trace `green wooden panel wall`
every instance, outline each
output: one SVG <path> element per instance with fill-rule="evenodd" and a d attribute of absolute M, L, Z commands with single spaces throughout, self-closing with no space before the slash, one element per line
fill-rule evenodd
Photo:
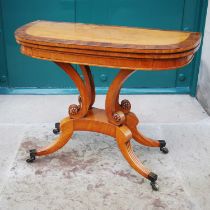
<path fill-rule="evenodd" d="M 3 28 L 2 13 L 1 6 L 0 8 L 0 87 L 6 87 L 8 86 L 7 75 L 6 61 L 5 52 L 5 46 L 4 37 Z"/>
<path fill-rule="evenodd" d="M 14 33 L 15 29 L 22 25 L 35 20 L 40 19 L 50 20 L 65 21 L 75 21 L 75 4 L 74 0 L 63 1 L 59 0 L 48 1 L 38 0 L 34 1 L 20 0 L 16 1 L 10 0 L 2 0 L 2 7 L 4 26 L 4 32 L 5 36 L 6 48 L 7 65 L 8 73 L 9 87 L 58 87 L 63 88 L 73 86 L 71 82 L 62 71 L 61 71 L 52 63 L 45 61 L 34 59 L 21 55 L 19 51 L 19 47 L 15 41 L 14 37 Z"/>
<path fill-rule="evenodd" d="M 168 29 L 196 31 L 201 30 L 205 19 L 200 14 L 205 14 L 205 10 L 207 6 L 207 1 L 195 0 L 175 0 L 171 1 L 165 0 L 146 0 L 86 0 L 61 0 L 45 1 L 39 0 L 33 1 L 21 0 L 17 1 L 9 0 L 1 0 L 1 20 L 0 25 L 2 32 L 0 38 L 1 44 L 5 43 L 0 51 L 1 68 L 0 73 L 0 86 L 6 86 L 12 88 L 64 88 L 75 87 L 69 78 L 52 63 L 45 61 L 34 59 L 21 55 L 13 35 L 16 28 L 28 22 L 39 19 L 48 20 L 65 21 L 91 23 L 113 25 L 121 25 Z M 134 90 L 139 90 L 144 87 L 144 91 L 149 92 L 149 89 L 153 88 L 153 92 L 159 92 L 158 89 L 162 88 L 171 89 L 176 93 L 181 87 L 183 92 L 193 92 L 193 85 L 196 81 L 199 63 L 199 55 L 195 61 L 186 68 L 175 71 L 168 71 L 150 72 L 140 71 L 136 73 L 126 82 L 124 87 Z M 118 71 L 111 71 L 107 68 L 94 67 L 93 72 L 96 86 L 104 88 L 108 86 Z"/>

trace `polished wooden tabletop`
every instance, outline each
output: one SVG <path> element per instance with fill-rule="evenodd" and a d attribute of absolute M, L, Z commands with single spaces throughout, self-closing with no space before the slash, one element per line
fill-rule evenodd
<path fill-rule="evenodd" d="M 149 29 L 133 27 L 96 25 L 92 24 L 62 22 L 42 21 L 35 21 L 19 28 L 15 33 L 16 40 L 21 46 L 21 52 L 29 56 L 42 59 L 61 62 L 99 66 L 114 67 L 127 69 L 144 70 L 165 70 L 178 68 L 188 64 L 193 58 L 195 53 L 198 49 L 201 41 L 201 34 L 197 32 L 192 32 L 174 31 L 155 29 Z"/>
<path fill-rule="evenodd" d="M 166 51 L 170 50 L 174 52 L 187 50 L 195 48 L 199 43 L 200 38 L 200 34 L 198 33 L 175 31 L 157 30 L 153 29 L 137 28 L 117 26 L 111 26 L 99 25 L 76 23 L 57 22 L 43 21 L 37 21 L 28 25 L 25 29 L 23 33 L 33 40 L 36 39 L 40 41 L 44 41 L 51 40 L 50 46 L 56 42 L 56 44 L 71 44 L 84 45 L 101 46 L 122 48 L 143 49 L 162 49 Z M 16 37 L 21 39 L 21 35 L 18 36 L 18 31 Z"/>

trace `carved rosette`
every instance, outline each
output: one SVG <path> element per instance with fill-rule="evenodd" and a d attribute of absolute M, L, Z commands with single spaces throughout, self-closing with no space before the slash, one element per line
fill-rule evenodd
<path fill-rule="evenodd" d="M 131 109 L 131 104 L 127 99 L 123 99 L 125 100 L 122 100 L 120 105 L 124 112 L 125 111 L 127 114 Z"/>
<path fill-rule="evenodd" d="M 121 118 L 119 114 L 118 113 L 114 113 L 113 116 L 114 120 L 119 123 L 121 120 Z"/>
<path fill-rule="evenodd" d="M 73 104 L 69 106 L 69 115 L 70 117 L 73 116 L 77 115 L 80 109 L 80 106 L 75 104 Z"/>
<path fill-rule="evenodd" d="M 82 104 L 82 98 L 79 94 L 78 99 L 79 105 L 73 104 L 69 106 L 69 116 L 73 118 L 77 115 L 81 108 Z"/>
<path fill-rule="evenodd" d="M 119 125 L 123 124 L 123 123 L 125 120 L 125 116 L 123 112 L 119 111 L 118 111 L 113 114 L 113 118 L 116 124 Z"/>

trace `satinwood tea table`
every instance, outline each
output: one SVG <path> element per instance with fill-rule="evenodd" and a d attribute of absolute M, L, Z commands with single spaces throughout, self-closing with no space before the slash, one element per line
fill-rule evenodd
<path fill-rule="evenodd" d="M 55 125 L 54 133 L 59 135 L 53 143 L 43 148 L 35 149 L 30 149 L 30 157 L 26 162 L 33 162 L 36 156 L 41 156 L 51 154 L 63 147 L 70 139 L 74 131 L 90 131 L 97 132 L 111 136 L 116 139 L 118 146 L 124 157 L 128 162 L 137 172 L 150 181 L 153 189 L 158 191 L 158 186 L 156 182 L 158 176 L 145 167 L 138 159 L 133 151 L 131 143 L 131 138 L 141 144 L 150 147 L 158 147 L 164 153 L 168 153 L 165 140 L 154 140 L 145 136 L 138 131 L 137 126 L 139 121 L 135 114 L 131 112 L 131 103 L 126 99 L 119 102 L 119 94 L 124 81 L 136 71 L 143 70 L 151 71 L 176 69 L 185 66 L 191 62 L 200 45 L 201 37 L 200 33 L 185 32 L 177 31 L 169 31 L 139 28 L 99 25 L 76 23 L 41 21 L 35 21 L 19 28 L 15 33 L 16 40 L 20 44 L 22 53 L 30 57 L 52 61 L 62 69 L 73 80 L 79 91 L 78 104 L 69 105 L 68 116 Z M 95 99 L 95 90 L 93 78 L 91 74 L 90 66 L 96 66 L 116 68 L 120 69 L 118 74 L 110 86 L 107 93 L 105 103 L 105 109 L 94 108 L 93 106 Z M 79 64 L 84 77 L 82 78 L 71 64 Z"/>

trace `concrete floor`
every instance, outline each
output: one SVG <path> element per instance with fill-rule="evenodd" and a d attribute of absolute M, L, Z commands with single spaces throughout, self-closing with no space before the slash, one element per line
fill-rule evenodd
<path fill-rule="evenodd" d="M 114 160 L 119 164 L 117 167 L 121 167 L 128 171 L 130 175 L 127 184 L 118 186 L 116 183 L 124 183 L 122 172 L 119 179 L 114 180 L 116 176 L 112 176 L 112 182 L 101 187 L 101 198 L 97 192 L 91 192 L 93 184 L 91 181 L 98 181 L 98 172 L 102 177 L 105 173 L 105 169 L 100 171 L 92 162 L 93 171 L 97 174 L 93 173 L 91 179 L 87 181 L 87 188 L 89 195 L 93 195 L 93 197 L 85 195 L 82 199 L 84 200 L 88 197 L 87 203 L 80 201 L 80 204 L 75 203 L 75 200 L 62 206 L 63 201 L 61 196 L 59 199 L 60 204 L 54 204 L 54 208 L 50 207 L 50 203 L 58 196 L 55 191 L 52 195 L 49 187 L 44 193 L 48 193 L 47 201 L 43 202 L 41 198 L 36 198 L 36 205 L 26 195 L 25 199 L 18 199 L 24 195 L 24 188 L 20 192 L 22 178 L 32 177 L 33 181 L 46 184 L 33 171 L 33 167 L 28 168 L 23 160 L 22 154 L 24 146 L 24 142 L 28 136 L 33 136 L 34 141 L 46 137 L 45 133 L 58 121 L 67 115 L 68 104 L 77 103 L 77 96 L 22 96 L 0 95 L 0 129 L 1 133 L 0 144 L 0 209 L 33 209 L 119 209 L 199 209 L 206 210 L 210 209 L 210 163 L 210 118 L 198 103 L 195 98 L 185 95 L 153 95 L 131 96 L 122 96 L 121 99 L 128 98 L 132 104 L 132 111 L 136 113 L 141 121 L 142 128 L 147 135 L 153 137 L 166 139 L 171 153 L 164 157 L 164 161 L 160 167 L 151 160 L 151 166 L 163 177 L 165 171 L 169 180 L 173 178 L 178 184 L 168 181 L 159 179 L 160 191 L 155 193 L 150 191 L 148 182 L 144 182 L 142 188 L 134 189 L 129 179 L 135 178 L 132 184 L 136 184 L 136 179 L 141 179 L 141 177 L 131 170 L 121 156 Z M 162 159 L 158 151 L 144 149 L 140 147 L 143 153 L 149 153 L 153 159 Z M 118 197 L 115 197 L 124 205 L 117 204 L 113 201 L 114 195 L 109 198 L 105 193 L 111 189 L 117 192 Z M 150 199 L 155 199 L 151 205 L 143 202 L 140 198 L 143 190 L 149 191 L 147 195 L 144 194 L 144 201 L 149 200 L 149 193 L 153 195 Z M 99 138 L 105 145 L 107 139 L 101 135 L 95 137 L 92 144 L 101 147 L 100 142 L 95 139 Z M 95 107 L 104 107 L 104 96 L 97 96 Z M 72 178 L 72 186 L 77 191 L 79 196 L 84 186 L 76 185 Z M 174 195 L 165 188 L 170 188 L 170 182 L 178 189 Z M 87 149 L 89 155 L 93 158 L 95 153 L 94 147 Z M 78 143 L 72 143 L 73 151 L 83 147 Z M 109 167 L 113 167 L 111 160 L 119 157 L 114 155 L 109 157 Z M 79 143 L 79 136 L 86 139 L 87 135 L 77 134 L 75 137 Z M 146 162 L 149 156 L 143 155 L 142 159 Z M 56 176 L 52 171 L 47 173 L 48 176 Z M 30 193 L 39 193 L 35 187 Z M 110 154 L 106 153 L 101 160 L 102 161 Z M 65 189 L 61 187 L 57 189 L 58 193 Z M 52 167 L 57 166 L 57 162 L 52 162 Z M 106 177 L 102 178 L 102 182 L 107 182 Z M 39 172 L 47 166 L 43 165 L 39 170 Z M 77 177 L 84 177 L 88 179 L 85 174 Z M 42 134 L 38 134 L 39 130 L 43 130 Z M 126 200 L 125 195 L 132 198 Z M 111 143 L 109 147 L 115 147 Z M 124 192 L 128 189 L 128 195 Z M 86 141 L 82 143 L 88 145 Z M 62 167 L 57 172 L 62 171 Z M 27 173 L 19 172 L 23 170 Z M 105 150 L 99 148 L 99 151 Z M 68 145 L 70 150 L 71 144 Z M 181 191 L 185 194 L 182 196 Z M 83 168 L 86 174 L 86 169 Z M 94 138 L 93 134 L 90 136 Z"/>

